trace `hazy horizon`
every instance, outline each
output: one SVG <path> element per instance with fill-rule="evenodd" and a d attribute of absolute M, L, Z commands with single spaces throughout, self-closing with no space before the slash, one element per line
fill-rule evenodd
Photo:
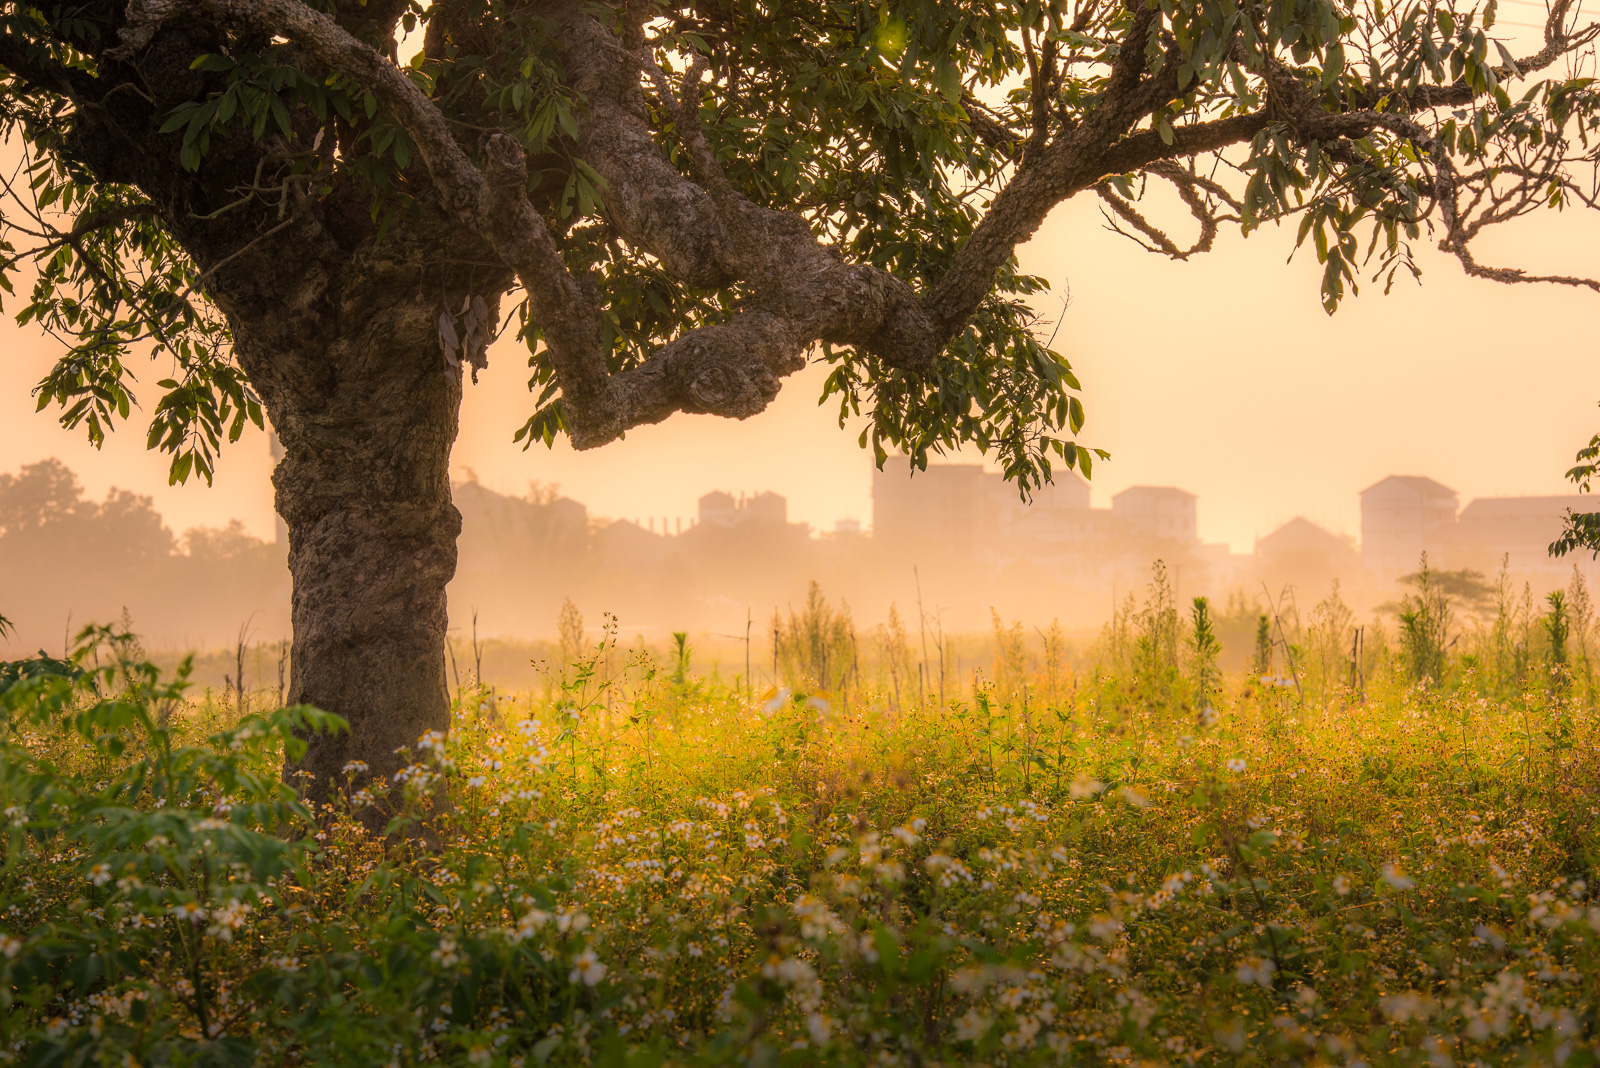
<path fill-rule="evenodd" d="M 1035 308 L 1047 320 L 1061 319 L 1056 341 L 1082 380 L 1088 420 L 1080 441 L 1112 452 L 1090 483 L 1096 508 L 1131 484 L 1175 485 L 1199 495 L 1199 536 L 1248 553 L 1256 539 L 1298 514 L 1345 535 L 1359 533 L 1358 491 L 1390 473 L 1431 475 L 1463 497 L 1562 494 L 1573 453 L 1600 427 L 1600 378 L 1591 331 L 1600 296 L 1574 288 L 1471 280 L 1425 236 L 1416 243 L 1423 283 L 1400 279 L 1389 297 L 1371 281 L 1331 319 L 1320 308 L 1317 264 L 1309 246 L 1288 263 L 1294 227 L 1267 227 L 1247 240 L 1224 228 L 1213 251 L 1184 264 L 1153 255 L 1105 229 L 1096 200 L 1086 194 L 1058 207 L 1019 254 L 1024 268 L 1051 281 Z M 530 411 L 525 351 L 508 337 L 493 347 L 480 385 L 467 387 L 452 469 L 502 493 L 523 494 L 530 482 L 553 484 L 603 518 L 690 517 L 702 492 L 774 490 L 788 498 L 791 519 L 828 531 L 841 517 L 870 522 L 870 463 L 855 441 L 860 425 L 839 430 L 835 411 L 815 405 L 825 371 L 814 366 L 788 380 L 769 411 L 743 423 L 683 415 L 597 451 L 579 455 L 564 444 L 522 452 L 510 439 Z M 166 485 L 167 457 L 144 450 L 145 421 L 166 368 L 131 359 L 142 407 L 97 456 L 79 432 L 59 429 L 53 409 L 35 413 L 31 390 L 60 351 L 59 343 L 13 320 L 21 295 L 7 300 L 0 321 L 0 471 L 56 455 L 73 469 L 96 500 L 112 485 L 151 496 L 174 531 L 240 519 L 255 536 L 271 539 L 274 526 L 267 440 L 254 429 L 220 458 L 216 487 Z M 1600 224 L 1591 211 L 1540 214 L 1485 233 L 1476 246 L 1480 262 L 1552 273 L 1593 274 Z M 1538 47 L 1537 3 L 1513 0 L 1500 26 L 1515 47 Z M 1188 234 L 1191 222 L 1180 206 L 1157 215 L 1174 235 Z"/>

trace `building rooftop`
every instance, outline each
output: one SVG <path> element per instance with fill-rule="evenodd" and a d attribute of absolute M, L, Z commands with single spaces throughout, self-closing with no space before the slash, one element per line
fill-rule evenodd
<path fill-rule="evenodd" d="M 1569 508 L 1580 511 L 1600 511 L 1600 497 L 1573 495 L 1558 496 L 1531 496 L 1478 498 L 1469 503 L 1461 512 L 1460 519 L 1464 521 L 1480 519 L 1560 516 Z"/>
<path fill-rule="evenodd" d="M 1179 496 L 1196 500 L 1196 495 L 1173 486 L 1157 486 L 1139 485 L 1130 487 L 1112 496 L 1113 501 L 1130 494 Z"/>
<path fill-rule="evenodd" d="M 1296 516 L 1265 535 L 1256 540 L 1256 552 L 1269 554 L 1280 549 L 1301 548 L 1313 545 L 1349 549 L 1353 548 L 1353 541 L 1350 537 L 1334 533 L 1302 516 Z"/>
<path fill-rule="evenodd" d="M 1426 476 L 1404 475 L 1390 475 L 1361 491 L 1359 495 L 1364 496 L 1380 488 L 1402 486 L 1424 496 L 1436 496 L 1457 497 L 1456 491 Z"/>

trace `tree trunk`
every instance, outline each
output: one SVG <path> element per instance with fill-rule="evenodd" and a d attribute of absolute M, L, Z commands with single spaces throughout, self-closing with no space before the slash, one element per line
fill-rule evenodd
<path fill-rule="evenodd" d="M 461 372 L 446 368 L 437 335 L 436 314 L 448 296 L 427 299 L 411 285 L 368 286 L 368 300 L 338 301 L 333 309 L 273 331 L 273 324 L 236 324 L 240 357 L 262 395 L 285 452 L 274 474 L 277 507 L 288 528 L 294 638 L 289 700 L 339 714 L 350 723 L 348 734 L 311 737 L 303 759 L 286 769 L 312 801 L 324 800 L 331 787 L 346 780 L 348 763 L 362 761 L 373 776 L 388 779 L 407 762 L 395 750 L 414 746 L 423 733 L 448 729 L 449 699 L 446 677 L 446 587 L 455 571 L 461 517 L 451 502 L 448 467 L 462 395 Z M 386 805 L 363 817 L 379 831 L 389 816 Z"/>

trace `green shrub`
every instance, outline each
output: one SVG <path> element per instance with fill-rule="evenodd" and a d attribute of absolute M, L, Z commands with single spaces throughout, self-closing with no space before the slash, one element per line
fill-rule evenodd
<path fill-rule="evenodd" d="M 1193 599 L 1190 638 L 1191 666 L 1196 699 L 1202 707 L 1209 707 L 1218 694 L 1219 675 L 1217 661 L 1221 647 L 1214 630 L 1208 598 L 1197 597 Z"/>

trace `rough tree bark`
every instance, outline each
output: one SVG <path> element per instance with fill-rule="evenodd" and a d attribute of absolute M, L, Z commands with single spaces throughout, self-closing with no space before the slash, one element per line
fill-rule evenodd
<path fill-rule="evenodd" d="M 461 518 L 450 500 L 449 467 L 463 389 L 461 372 L 447 366 L 441 355 L 437 316 L 479 295 L 494 309 L 507 272 L 490 266 L 464 272 L 438 266 L 460 256 L 460 229 L 434 211 L 378 241 L 369 233 L 348 251 L 314 217 L 220 271 L 212 292 L 231 321 L 238 359 L 257 388 L 286 453 L 274 473 L 277 508 L 288 526 L 294 641 L 289 701 L 336 711 L 350 722 L 349 733 L 308 737 L 305 757 L 285 771 L 301 778 L 308 797 L 320 802 L 334 783 L 389 778 L 406 762 L 395 750 L 413 746 L 424 732 L 448 729 L 449 701 L 445 669 L 446 588 L 455 571 Z M 380 831 L 390 809 L 382 804 L 367 811 L 368 823 Z M 347 776 L 346 767 L 354 761 L 367 768 Z"/>
<path fill-rule="evenodd" d="M 348 735 L 313 738 L 300 767 L 319 785 L 334 781 L 348 761 L 360 761 L 387 777 L 398 767 L 397 747 L 412 746 L 423 732 L 448 728 L 448 697 L 445 674 L 446 588 L 455 571 L 460 517 L 450 498 L 448 461 L 457 430 L 461 384 L 442 367 L 431 302 L 393 291 L 372 293 L 373 307 L 347 308 L 315 348 L 326 369 L 321 390 L 287 389 L 267 403 L 286 452 L 273 477 L 278 509 L 288 526 L 294 637 L 290 700 L 340 712 L 351 723 Z"/>

